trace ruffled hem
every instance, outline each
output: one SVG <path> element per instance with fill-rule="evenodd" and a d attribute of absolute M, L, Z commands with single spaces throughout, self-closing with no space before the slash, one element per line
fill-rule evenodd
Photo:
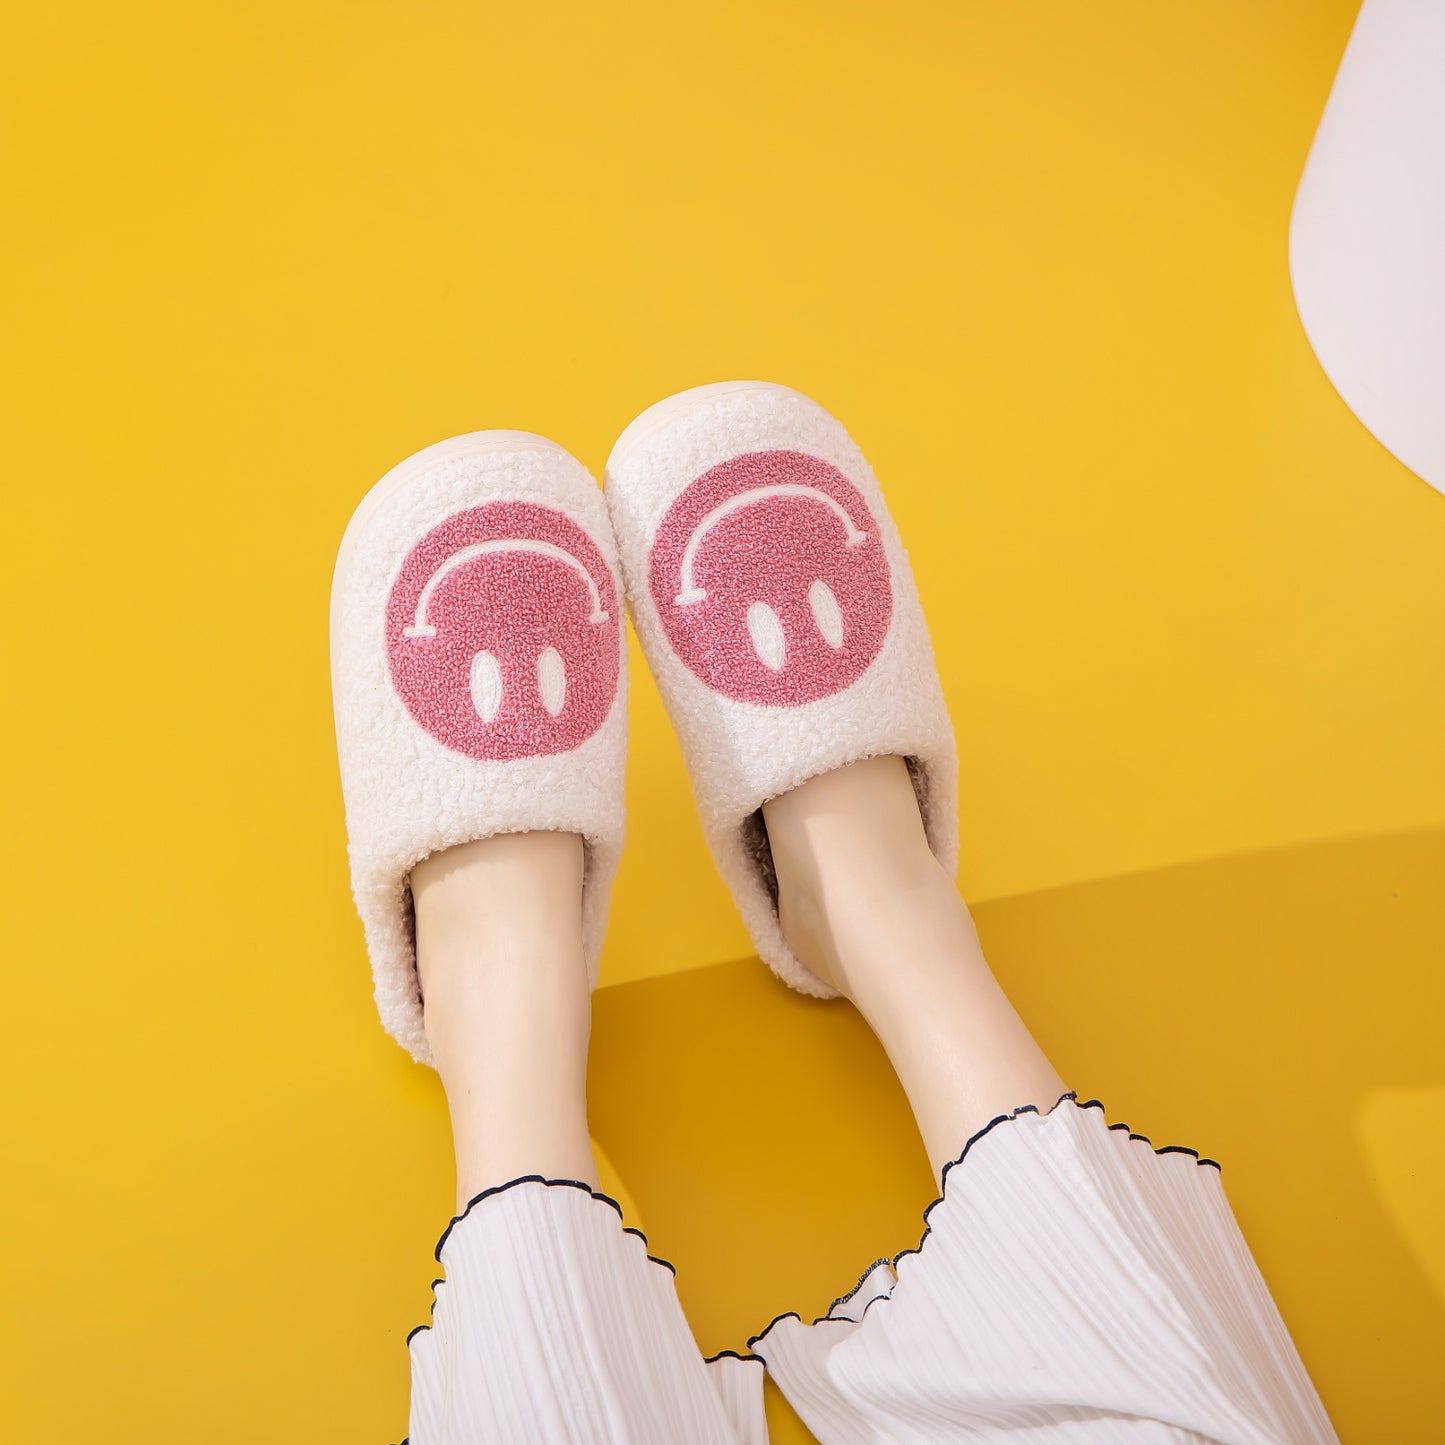
<path fill-rule="evenodd" d="M 434 1256 L 440 1264 L 442 1249 L 453 1230 L 467 1218 L 478 1205 L 491 1198 L 525 1184 L 540 1184 L 548 1188 L 567 1188 L 579 1190 L 614 1210 L 620 1220 L 624 1218 L 623 1206 L 611 1196 L 580 1180 L 555 1178 L 535 1174 L 518 1177 L 485 1190 L 470 1199 L 461 1213 L 453 1217 L 441 1234 L 434 1251 Z M 639 1228 L 623 1225 L 623 1232 L 637 1237 L 647 1246 L 646 1236 Z M 676 1268 L 668 1261 L 649 1253 L 648 1258 L 676 1274 Z"/>
<path fill-rule="evenodd" d="M 839 1312 L 852 1303 L 881 1267 L 887 1267 L 895 1276 L 900 1261 L 911 1255 L 919 1254 L 932 1231 L 930 1215 L 947 1198 L 950 1174 L 963 1164 L 974 1147 L 997 1128 L 1029 1114 L 1047 1118 L 1065 1104 L 1071 1104 L 1081 1111 L 1095 1109 L 1104 1112 L 1106 1107 L 1098 1098 L 1080 1102 L 1075 1091 L 1067 1091 L 1045 1110 L 1029 1103 L 992 1119 L 968 1139 L 957 1156 L 944 1165 L 940 1178 L 940 1192 L 922 1213 L 923 1230 L 918 1243 L 891 1256 L 878 1257 L 859 1275 L 856 1284 L 833 1301 L 826 1312 L 812 1321 L 815 1326 L 831 1320 L 854 1318 Z M 1154 1146 L 1148 1137 L 1133 1131 L 1125 1122 L 1106 1125 L 1111 1132 L 1125 1131 L 1129 1141 L 1145 1144 L 1157 1155 L 1182 1154 L 1193 1157 L 1198 1165 L 1223 1172 L 1219 1163 L 1186 1146 Z M 764 1329 L 747 1340 L 750 1350 L 784 1320 L 803 1318 L 795 1311 L 788 1311 L 774 1317 Z M 891 1287 L 870 1300 L 864 1311 L 879 1300 L 889 1298 Z"/>
<path fill-rule="evenodd" d="M 621 1204 L 613 1197 L 580 1180 L 553 1178 L 535 1174 L 516 1178 L 488 1188 L 469 1199 L 462 1211 L 451 1219 L 441 1234 L 434 1250 L 434 1258 L 440 1263 L 443 1248 L 455 1229 L 460 1225 L 484 1202 L 520 1186 L 534 1184 L 549 1188 L 578 1190 L 615 1211 L 622 1233 L 636 1237 L 642 1243 L 648 1261 L 665 1269 L 675 1276 L 677 1268 L 669 1261 L 651 1253 L 646 1236 L 640 1229 L 622 1224 L 624 1213 Z M 409 1346 L 416 1336 L 432 1328 L 431 1322 L 416 1325 L 407 1335 L 405 1343 Z M 434 1321 L 437 1300 L 437 1287 L 444 1283 L 444 1276 L 432 1281 L 433 1296 L 430 1313 Z"/>
<path fill-rule="evenodd" d="M 963 1165 L 972 1149 L 995 1129 L 1028 1114 L 1048 1117 L 1067 1103 L 1081 1111 L 1106 1108 L 1098 1098 L 1080 1102 L 1075 1091 L 1068 1091 L 1044 1110 L 1030 1103 L 993 1118 L 966 1141 L 958 1156 L 943 1166 L 939 1194 L 922 1212 L 923 1231 L 918 1244 L 871 1262 L 850 1289 L 832 1301 L 827 1311 L 813 1321 L 814 1326 L 832 1320 L 853 1318 L 843 1313 L 884 1266 L 895 1276 L 888 1289 L 876 1293 L 863 1310 L 890 1296 L 900 1260 L 921 1252 L 932 1230 L 930 1215 L 947 1197 L 951 1172 Z M 636 1237 L 642 1244 L 648 1260 L 676 1275 L 676 1268 L 671 1261 L 651 1253 L 646 1236 L 640 1229 L 623 1224 L 623 1208 L 616 1199 L 581 1180 L 553 1178 L 535 1174 L 518 1177 L 480 1192 L 446 1225 L 435 1246 L 434 1257 L 440 1263 L 443 1248 L 454 1230 L 487 1200 L 524 1185 L 539 1185 L 545 1188 L 578 1190 L 615 1211 L 622 1232 Z M 705 1358 L 708 1364 L 726 1358 L 764 1363 L 755 1348 L 778 1324 L 790 1319 L 802 1320 L 797 1311 L 788 1311 L 775 1316 L 762 1331 L 747 1338 L 747 1350 L 725 1349 Z M 1221 1170 L 1218 1162 L 1182 1145 L 1154 1146 L 1148 1137 L 1133 1131 L 1123 1122 L 1106 1125 L 1111 1132 L 1125 1131 L 1129 1141 L 1147 1145 L 1156 1155 L 1183 1154 L 1193 1157 L 1198 1165 Z M 415 1326 L 406 1337 L 407 1346 L 419 1334 L 433 1327 L 428 1322 Z M 431 1316 L 434 1320 L 437 1300 L 436 1290 L 444 1281 L 441 1277 L 432 1282 Z"/>

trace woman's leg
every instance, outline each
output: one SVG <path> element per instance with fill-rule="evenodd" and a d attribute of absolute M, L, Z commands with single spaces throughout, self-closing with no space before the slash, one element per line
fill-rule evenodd
<path fill-rule="evenodd" d="M 598 1184 L 586 1121 L 586 1067 L 591 1008 L 582 937 L 583 842 L 576 834 L 537 832 L 487 838 L 450 849 L 421 862 L 411 873 L 426 1034 L 448 1099 L 456 1151 L 458 1210 L 485 1189 L 528 1174 Z"/>
<path fill-rule="evenodd" d="M 1029 1103 L 1046 1110 L 1066 1088 L 993 977 L 965 903 L 929 849 L 908 769 L 900 757 L 879 757 L 819 777 L 763 806 L 778 881 L 780 920 L 790 946 L 802 962 L 855 1003 L 882 1043 L 908 1095 L 936 1176 L 987 1120 Z"/>
<path fill-rule="evenodd" d="M 1185 1150 L 1154 1151 L 1148 1140 L 1105 1122 L 1101 1107 L 1060 1100 L 1065 1088 L 990 974 L 966 908 L 928 850 L 909 774 L 899 758 L 877 758 L 818 778 L 763 807 L 778 881 L 780 921 L 798 958 L 853 1000 L 886 1048 L 908 1095 L 942 1189 L 921 1248 L 875 1268 L 811 1328 L 794 1317 L 775 1322 L 754 1345 L 780 1385 L 824 1445 L 875 1439 L 931 1445 L 947 1442 L 1177 1442 L 1286 1445 L 1334 1441 L 1334 1433 L 1229 1209 L 1216 1167 Z"/>
<path fill-rule="evenodd" d="M 581 905 L 584 849 L 577 835 L 538 832 L 487 838 L 432 856 L 411 872 L 426 1034 L 447 1095 L 456 1147 L 458 1215 L 436 1250 L 446 1276 L 438 1285 L 432 1325 L 412 1335 L 411 1445 L 536 1445 L 540 1442 L 760 1445 L 765 1439 L 759 1364 L 730 1357 L 704 1364 L 678 1303 L 670 1265 L 649 1258 L 643 1237 L 623 1228 L 618 1207 L 599 1193 L 586 1119 L 585 1080 L 591 997 L 582 944 Z"/>

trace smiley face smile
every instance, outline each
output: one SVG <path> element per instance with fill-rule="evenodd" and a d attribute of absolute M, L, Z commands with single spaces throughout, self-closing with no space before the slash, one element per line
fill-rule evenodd
<path fill-rule="evenodd" d="M 743 454 L 710 470 L 685 488 L 664 515 L 650 557 L 650 590 L 672 648 L 701 680 L 725 696 L 762 705 L 797 706 L 839 692 L 860 677 L 880 651 L 893 611 L 888 565 L 878 528 L 857 488 L 834 466 L 801 452 L 779 450 Z"/>
<path fill-rule="evenodd" d="M 412 718 L 442 745 L 479 760 L 498 761 L 570 751 L 600 728 L 616 696 L 620 668 L 618 600 L 609 568 L 593 540 L 563 513 L 530 503 L 498 501 L 455 514 L 426 534 L 410 552 L 392 588 L 385 621 L 390 678 Z"/>

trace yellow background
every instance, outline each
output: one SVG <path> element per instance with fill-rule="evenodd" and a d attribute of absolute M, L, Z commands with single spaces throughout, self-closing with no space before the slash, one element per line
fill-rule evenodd
<path fill-rule="evenodd" d="M 1445 1340 L 1440 864 L 1445 863 L 1444 500 L 1389 457 L 1347 412 L 1310 355 L 1287 285 L 1290 199 L 1356 7 L 1352 0 L 970 4 L 494 5 L 258 2 L 247 6 L 53 4 L 13 16 L 0 64 L 6 142 L 4 587 L 6 1000 L 0 1417 L 16 1439 L 123 1442 L 396 1440 L 405 1430 L 407 1329 L 426 1315 L 432 1241 L 450 1212 L 450 1163 L 441 1091 L 376 1029 L 347 882 L 325 658 L 329 567 L 351 506 L 391 463 L 439 437 L 490 425 L 544 431 L 598 470 L 617 431 L 646 404 L 687 385 L 746 376 L 799 386 L 843 417 L 877 468 L 914 558 L 963 752 L 963 885 L 1000 973 L 1071 1080 L 1147 1133 L 1213 1153 L 1305 1357 L 1347 1441 L 1440 1440 L 1434 1381 Z M 763 976 L 706 858 L 661 706 L 635 652 L 630 830 L 599 998 L 594 1127 L 662 1253 L 674 1258 L 704 1348 L 735 1344 L 782 1307 L 821 1308 L 875 1256 L 913 1241 L 929 1183 L 886 1072 L 846 1011 L 805 1005 Z"/>

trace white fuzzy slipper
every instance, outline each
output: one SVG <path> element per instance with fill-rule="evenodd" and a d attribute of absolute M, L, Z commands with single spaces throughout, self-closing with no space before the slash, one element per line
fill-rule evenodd
<path fill-rule="evenodd" d="M 791 389 L 759 382 L 734 382 L 687 391 L 647 410 L 622 434 L 607 464 L 605 486 L 635 626 L 681 742 L 712 853 L 762 957 L 786 983 L 819 997 L 834 993 L 791 954 L 777 921 L 775 880 L 759 809 L 764 802 L 841 765 L 884 754 L 908 758 L 931 847 L 950 873 L 957 860 L 957 761 L 952 731 L 911 569 L 873 473 L 841 425 L 815 403 Z"/>
<path fill-rule="evenodd" d="M 496 834 L 538 830 L 576 832 L 586 839 L 584 934 L 589 968 L 595 984 L 608 900 L 623 841 L 626 683 L 616 554 L 602 495 L 590 474 L 562 448 L 540 437 L 518 432 L 479 432 L 430 446 L 392 469 L 362 501 L 345 532 L 336 566 L 330 609 L 333 694 L 354 893 L 373 967 L 376 998 L 384 1027 L 419 1061 L 430 1063 L 415 966 L 409 872 L 422 858 L 457 844 Z"/>

